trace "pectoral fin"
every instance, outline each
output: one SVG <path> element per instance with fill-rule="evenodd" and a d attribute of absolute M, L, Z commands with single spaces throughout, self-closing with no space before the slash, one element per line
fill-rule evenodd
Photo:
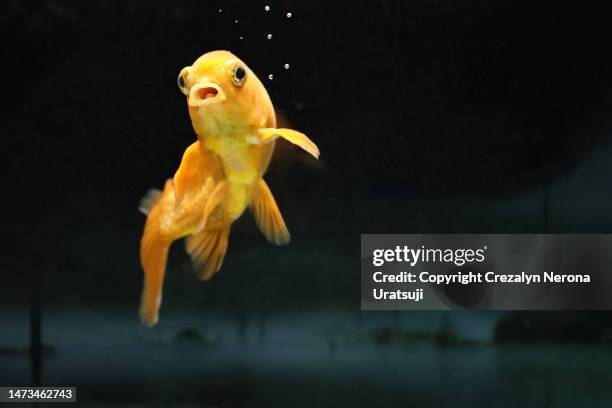
<path fill-rule="evenodd" d="M 254 215 L 257 225 L 268 241 L 277 245 L 285 245 L 289 243 L 290 239 L 290 234 L 286 226 L 282 216 L 273 196 L 269 188 L 263 179 L 259 179 L 253 191 L 253 201 L 250 207 Z"/>
<path fill-rule="evenodd" d="M 270 142 L 279 137 L 281 137 L 293 144 L 298 146 L 313 156 L 318 159 L 320 153 L 318 148 L 314 142 L 313 142 L 304 134 L 291 129 L 283 128 L 278 129 L 274 128 L 265 128 L 259 130 L 259 138 L 261 143 L 265 143 Z"/>
<path fill-rule="evenodd" d="M 198 191 L 208 178 L 212 178 L 215 182 L 221 178 L 221 168 L 218 160 L 214 153 L 207 150 L 201 145 L 198 140 L 185 150 L 179 167 L 173 178 L 175 189 L 175 200 L 177 204 L 180 204 L 186 196 Z"/>

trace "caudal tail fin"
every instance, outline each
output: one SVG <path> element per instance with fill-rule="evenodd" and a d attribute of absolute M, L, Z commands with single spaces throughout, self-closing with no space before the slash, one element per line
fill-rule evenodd
<path fill-rule="evenodd" d="M 158 313 L 162 298 L 162 289 L 167 260 L 168 253 L 171 242 L 160 233 L 159 214 L 159 208 L 154 207 L 149 214 L 145 226 L 143 235 L 141 240 L 140 253 L 141 264 L 144 271 L 144 284 L 141 301 L 140 312 L 141 321 L 148 326 L 152 326 L 156 324 L 158 320 Z"/>

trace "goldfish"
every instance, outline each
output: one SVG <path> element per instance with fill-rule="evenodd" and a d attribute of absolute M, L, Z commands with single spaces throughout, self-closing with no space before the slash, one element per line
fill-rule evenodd
<path fill-rule="evenodd" d="M 140 210 L 147 216 L 140 244 L 140 261 L 145 274 L 140 309 L 140 319 L 146 326 L 153 326 L 158 322 L 166 264 L 170 246 L 176 240 L 186 237 L 186 250 L 195 264 L 197 276 L 205 282 L 220 270 L 227 251 L 231 226 L 249 208 L 259 229 L 270 242 L 277 245 L 289 244 L 290 234 L 270 189 L 263 178 L 271 159 L 277 138 L 282 138 L 304 150 L 318 160 L 319 154 L 318 146 L 304 134 L 288 128 L 276 128 L 276 114 L 269 95 L 261 81 L 245 63 L 229 51 L 206 52 L 191 65 L 180 70 L 177 82 L 181 92 L 185 95 L 190 119 L 198 139 L 185 150 L 179 166 L 173 178 L 166 180 L 163 190 L 150 190 L 140 203 Z"/>

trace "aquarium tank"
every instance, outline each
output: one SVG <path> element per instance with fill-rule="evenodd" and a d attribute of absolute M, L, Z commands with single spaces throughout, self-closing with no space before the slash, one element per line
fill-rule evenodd
<path fill-rule="evenodd" d="M 607 240 L 612 231 L 612 57 L 609 2 L 436 0 L 278 1 L 11 0 L 0 5 L 0 28 L 2 45 L 0 131 L 5 149 L 0 298 L 0 402 L 53 405 L 52 401 L 97 406 L 188 407 L 612 407 L 612 279 Z M 452 252 L 452 268 L 438 275 L 431 264 L 421 289 L 394 305 L 372 306 L 366 269 L 395 263 L 393 275 L 409 283 L 408 272 L 431 259 L 402 247 L 446 249 L 446 239 L 497 239 L 495 258 L 514 262 L 528 252 L 539 261 L 509 270 L 492 261 L 493 242 L 457 241 L 466 252 Z M 497 267 L 522 281 L 463 285 L 458 275 L 491 271 Z M 559 252 L 554 240 L 569 237 L 578 253 L 573 277 L 555 277 L 567 264 L 569 249 Z M 398 252 L 371 252 L 369 236 L 400 240 Z M 551 285 L 524 280 L 531 267 L 550 273 Z M 379 291 L 385 302 L 396 291 Z"/>

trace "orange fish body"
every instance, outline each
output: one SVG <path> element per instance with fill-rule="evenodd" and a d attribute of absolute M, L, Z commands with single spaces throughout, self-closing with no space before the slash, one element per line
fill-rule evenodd
<path fill-rule="evenodd" d="M 227 249 L 231 225 L 247 208 L 251 209 L 259 228 L 269 241 L 278 245 L 289 243 L 290 235 L 270 190 L 263 179 L 275 147 L 275 139 L 281 137 L 299 146 L 318 159 L 319 153 L 317 146 L 303 134 L 290 129 L 277 129 L 273 105 L 263 85 L 252 71 L 240 60 L 228 51 L 212 51 L 197 59 L 193 65 L 182 69 L 178 79 L 179 88 L 186 95 L 191 121 L 198 138 L 185 152 L 174 178 L 167 181 L 162 192 L 153 190 L 143 199 L 140 209 L 148 216 L 141 241 L 140 257 L 145 276 L 140 312 L 140 317 L 144 324 L 151 326 L 157 323 L 168 251 L 172 242 L 187 236 L 186 249 L 197 266 L 199 279 L 207 280 L 220 270 Z"/>

